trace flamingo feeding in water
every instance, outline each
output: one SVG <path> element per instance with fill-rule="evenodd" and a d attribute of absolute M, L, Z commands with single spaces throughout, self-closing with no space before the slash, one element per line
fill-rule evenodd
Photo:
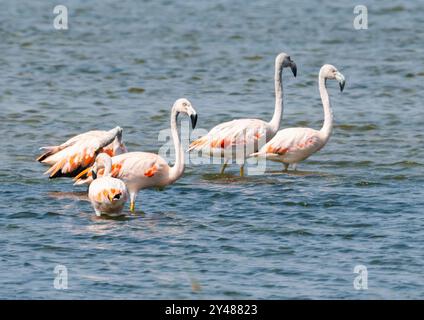
<path fill-rule="evenodd" d="M 97 157 L 91 171 L 94 181 L 89 185 L 88 195 L 97 216 L 101 216 L 102 214 L 111 215 L 120 215 L 128 197 L 128 193 L 126 185 L 122 180 L 111 177 L 112 162 L 110 156 L 105 153 L 101 153 Z M 97 173 L 99 169 L 103 169 L 103 173 L 102 177 L 97 178 Z"/>
<path fill-rule="evenodd" d="M 321 67 L 319 74 L 319 89 L 324 111 L 324 120 L 323 127 L 319 130 L 308 128 L 289 128 L 281 130 L 266 144 L 256 153 L 250 156 L 262 157 L 273 161 L 282 162 L 286 172 L 290 164 L 293 164 L 294 170 L 299 162 L 304 160 L 325 146 L 331 136 L 333 125 L 333 114 L 326 86 L 326 80 L 337 80 L 340 86 L 340 90 L 343 91 L 345 84 L 345 78 L 333 65 L 326 64 Z"/>
<path fill-rule="evenodd" d="M 180 140 L 177 127 L 177 118 L 180 112 L 186 114 L 190 117 L 193 129 L 195 128 L 197 120 L 197 114 L 195 110 L 187 99 L 181 98 L 174 103 L 171 113 L 171 129 L 175 150 L 175 161 L 174 166 L 170 167 L 162 157 L 156 154 L 144 152 L 131 152 L 112 157 L 112 177 L 120 179 L 126 183 L 130 196 L 130 211 L 135 211 L 135 201 L 138 191 L 142 189 L 155 187 L 162 188 L 173 183 L 181 177 L 184 171 L 184 154 Z M 91 183 L 92 179 L 89 167 L 74 178 L 76 185 Z"/>
<path fill-rule="evenodd" d="M 57 146 L 43 147 L 39 149 L 46 151 L 36 159 L 38 161 L 51 166 L 44 174 L 49 174 L 49 178 L 64 177 L 74 177 L 88 167 L 92 166 L 95 160 L 97 154 L 104 152 L 112 156 L 127 152 L 126 148 L 122 140 L 122 128 L 116 127 L 108 131 L 104 131 L 96 130 L 83 133 L 76 136 Z"/>
<path fill-rule="evenodd" d="M 297 69 L 296 65 L 287 53 L 280 53 L 275 60 L 275 76 L 274 80 L 275 88 L 275 105 L 274 114 L 271 121 L 267 122 L 257 119 L 238 119 L 220 124 L 211 129 L 208 134 L 192 142 L 189 148 L 189 151 L 195 150 L 214 157 L 219 157 L 224 159 L 224 163 L 221 169 L 221 174 L 223 174 L 229 160 L 233 159 L 238 156 L 234 154 L 234 147 L 239 147 L 244 148 L 246 145 L 253 146 L 253 151 L 258 151 L 258 142 L 260 138 L 264 139 L 266 143 L 276 134 L 279 128 L 283 110 L 283 95 L 282 72 L 283 68 L 290 67 L 296 78 Z M 240 176 L 244 176 L 244 160 L 246 156 L 243 149 L 242 151 L 243 162 L 240 167 Z"/>

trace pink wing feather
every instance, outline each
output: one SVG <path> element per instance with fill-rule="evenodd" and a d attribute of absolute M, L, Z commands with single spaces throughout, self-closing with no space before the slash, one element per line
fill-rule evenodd
<path fill-rule="evenodd" d="M 189 151 L 194 150 L 202 150 L 212 154 L 231 148 L 234 146 L 243 146 L 251 144 L 251 145 L 256 144 L 255 151 L 257 148 L 257 142 L 261 140 L 265 142 L 268 135 L 270 135 L 271 131 L 269 124 L 261 120 L 255 119 L 240 119 L 220 124 L 211 129 L 208 134 L 194 141 L 190 144 Z"/>
<path fill-rule="evenodd" d="M 281 130 L 265 145 L 259 151 L 251 156 L 260 156 L 269 158 L 275 160 L 279 160 L 287 162 L 297 162 L 305 159 L 322 148 L 324 146 L 325 142 L 320 131 L 308 128 L 290 128 Z"/>

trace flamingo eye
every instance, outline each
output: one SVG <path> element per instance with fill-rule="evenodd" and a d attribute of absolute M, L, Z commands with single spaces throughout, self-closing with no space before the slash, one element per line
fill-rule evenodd
<path fill-rule="evenodd" d="M 183 107 L 187 107 L 187 103 L 185 102 L 181 105 L 183 105 Z"/>

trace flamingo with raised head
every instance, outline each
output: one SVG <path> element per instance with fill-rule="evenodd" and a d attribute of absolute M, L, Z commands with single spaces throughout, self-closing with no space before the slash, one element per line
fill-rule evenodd
<path fill-rule="evenodd" d="M 244 176 L 244 159 L 249 155 L 244 153 L 244 149 L 247 145 L 251 146 L 253 151 L 258 151 L 259 139 L 264 139 L 266 143 L 276 134 L 279 128 L 283 110 L 283 93 L 282 72 L 283 68 L 290 67 L 295 77 L 297 72 L 297 66 L 287 53 L 282 52 L 275 58 L 275 76 L 274 80 L 275 88 L 275 107 L 273 116 L 270 122 L 266 122 L 258 119 L 238 119 L 220 124 L 211 129 L 208 134 L 194 141 L 190 144 L 189 151 L 195 150 L 201 151 L 203 155 L 208 155 L 224 159 L 224 163 L 221 169 L 221 174 L 223 174 L 229 160 L 239 157 L 234 150 L 236 148 L 242 148 L 242 163 L 240 167 L 240 176 Z"/>
<path fill-rule="evenodd" d="M 321 130 L 300 127 L 296 128 L 288 128 L 281 130 L 267 143 L 256 153 L 254 153 L 250 156 L 262 157 L 274 161 L 284 163 L 284 170 L 287 171 L 290 164 L 293 164 L 294 170 L 296 170 L 297 164 L 310 156 L 324 147 L 328 141 L 331 135 L 333 127 L 333 112 L 331 106 L 329 97 L 326 86 L 326 79 L 332 80 L 334 79 L 339 82 L 340 90 L 343 91 L 345 84 L 345 77 L 332 65 L 326 64 L 321 67 L 319 74 L 319 90 L 323 106 L 324 114 L 324 122 Z"/>
<path fill-rule="evenodd" d="M 111 177 L 112 161 L 109 155 L 105 153 L 100 153 L 96 158 L 95 162 L 92 168 L 92 176 L 94 180 L 89 186 L 88 195 L 97 216 L 104 214 L 112 216 L 121 214 L 128 197 L 128 192 L 125 184 L 122 180 Z M 97 178 L 97 173 L 99 169 L 103 169 L 103 173 L 102 177 Z"/>
<path fill-rule="evenodd" d="M 130 211 L 135 211 L 135 201 L 138 191 L 142 189 L 155 187 L 162 188 L 168 185 L 172 184 L 182 176 L 184 171 L 184 154 L 180 140 L 177 127 L 177 118 L 180 112 L 186 114 L 190 117 L 193 129 L 195 128 L 197 120 L 197 114 L 195 110 L 187 99 L 181 98 L 174 103 L 171 113 L 171 129 L 175 150 L 175 163 L 171 168 L 162 157 L 156 154 L 144 152 L 132 152 L 112 157 L 112 176 L 122 180 L 126 183 L 130 196 Z M 89 168 L 75 177 L 76 185 L 91 183 L 92 179 L 91 174 L 91 169 Z"/>
<path fill-rule="evenodd" d="M 88 167 L 92 166 L 98 153 L 104 152 L 112 156 L 118 155 L 127 152 L 126 148 L 122 140 L 122 128 L 116 127 L 108 131 L 104 131 L 96 130 L 83 133 L 76 136 L 57 146 L 43 147 L 39 149 L 46 151 L 36 159 L 38 161 L 51 166 L 44 174 L 49 174 L 49 178 L 64 177 L 74 177 Z"/>

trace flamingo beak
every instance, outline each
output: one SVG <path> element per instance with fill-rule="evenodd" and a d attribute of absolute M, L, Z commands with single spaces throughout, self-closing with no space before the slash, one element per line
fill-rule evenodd
<path fill-rule="evenodd" d="M 97 179 L 98 175 L 97 174 L 97 168 L 96 164 L 94 164 L 91 170 L 93 180 Z"/>
<path fill-rule="evenodd" d="M 341 73 L 337 71 L 335 75 L 335 78 L 339 83 L 340 88 L 341 92 L 342 92 L 345 86 L 345 77 Z"/>
<path fill-rule="evenodd" d="M 108 198 L 111 203 L 120 199 L 121 197 L 121 193 L 119 192 L 115 193 L 111 192 L 108 194 Z"/>
<path fill-rule="evenodd" d="M 198 117 L 196 113 L 194 113 L 190 115 L 191 122 L 193 130 L 195 128 L 197 123 L 197 119 Z"/>
<path fill-rule="evenodd" d="M 290 67 L 295 78 L 297 75 L 297 68 L 296 64 L 292 61 L 290 64 Z"/>

